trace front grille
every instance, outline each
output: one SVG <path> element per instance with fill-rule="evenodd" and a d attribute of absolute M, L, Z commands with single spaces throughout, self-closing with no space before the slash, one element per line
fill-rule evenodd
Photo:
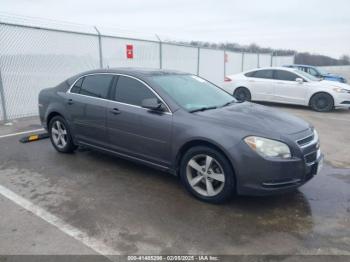
<path fill-rule="evenodd" d="M 311 142 L 314 138 L 314 134 L 311 135 L 305 138 L 301 139 L 297 141 L 298 145 L 301 146 L 305 145 Z"/>
<path fill-rule="evenodd" d="M 317 157 L 317 151 L 310 153 L 304 156 L 305 160 L 306 163 L 309 164 L 310 164 L 316 161 Z"/>

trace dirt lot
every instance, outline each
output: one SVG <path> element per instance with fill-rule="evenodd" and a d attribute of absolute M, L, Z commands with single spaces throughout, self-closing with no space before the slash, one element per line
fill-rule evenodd
<path fill-rule="evenodd" d="M 212 205 L 201 202 L 188 195 L 175 177 L 162 172 L 90 150 L 82 149 L 72 155 L 57 154 L 48 139 L 26 144 L 18 143 L 21 135 L 7 136 L 3 135 L 21 131 L 40 128 L 37 119 L 27 119 L 10 126 L 0 126 L 0 236 L 0 254 L 168 254 L 225 254 L 254 255 L 258 254 L 281 255 L 305 254 L 320 255 L 350 255 L 350 110 L 344 110 L 325 114 L 317 113 L 301 107 L 274 106 L 278 110 L 283 110 L 299 116 L 314 124 L 320 133 L 321 147 L 327 160 L 322 172 L 293 194 L 267 197 L 237 197 L 229 203 L 222 205 Z M 341 261 L 348 261 L 350 256 L 343 256 Z M 287 260 L 283 255 L 279 260 Z"/>

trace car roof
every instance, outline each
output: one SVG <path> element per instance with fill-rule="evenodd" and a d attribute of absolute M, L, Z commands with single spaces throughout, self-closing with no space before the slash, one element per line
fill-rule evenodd
<path fill-rule="evenodd" d="M 158 69 L 147 68 L 121 67 L 119 68 L 98 69 L 85 72 L 83 73 L 85 74 L 100 73 L 110 73 L 125 74 L 133 76 L 141 76 L 145 77 L 150 76 L 167 75 L 180 74 L 189 74 L 184 72 L 174 70 Z"/>
<path fill-rule="evenodd" d="M 297 69 L 293 68 L 285 67 L 282 66 L 278 67 L 265 67 L 252 69 L 244 72 L 241 72 L 244 74 L 248 72 L 263 70 L 281 70 L 293 72 L 298 71 Z"/>
<path fill-rule="evenodd" d="M 293 64 L 291 65 L 284 65 L 286 66 L 301 67 L 312 68 L 315 66 L 300 64 Z"/>
<path fill-rule="evenodd" d="M 152 76 L 173 75 L 185 75 L 190 73 L 187 73 L 175 70 L 158 69 L 129 67 L 121 67 L 119 68 L 115 68 L 97 69 L 83 72 L 73 76 L 68 79 L 68 83 L 71 84 L 77 79 L 82 76 L 90 74 L 106 73 L 117 74 L 123 74 L 135 77 L 140 79 L 143 80 L 148 77 Z"/>

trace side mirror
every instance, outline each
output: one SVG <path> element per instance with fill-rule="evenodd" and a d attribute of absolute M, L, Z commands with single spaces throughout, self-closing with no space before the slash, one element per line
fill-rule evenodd
<path fill-rule="evenodd" d="M 144 109 L 145 108 L 152 110 L 159 111 L 163 111 L 162 108 L 162 103 L 156 98 L 149 98 L 147 99 L 143 99 L 141 105 Z"/>
<path fill-rule="evenodd" d="M 304 82 L 302 78 L 296 78 L 296 80 L 295 81 L 300 84 L 302 84 Z"/>

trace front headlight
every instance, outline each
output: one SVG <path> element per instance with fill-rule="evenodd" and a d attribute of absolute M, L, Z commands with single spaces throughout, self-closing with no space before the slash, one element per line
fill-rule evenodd
<path fill-rule="evenodd" d="M 349 93 L 350 91 L 350 90 L 338 87 L 334 88 L 333 87 L 333 91 L 340 93 Z"/>
<path fill-rule="evenodd" d="M 245 144 L 246 142 L 248 146 L 259 154 L 266 157 L 274 157 L 286 159 L 291 158 L 291 153 L 289 147 L 284 143 L 278 141 L 265 138 L 261 137 L 251 136 L 244 138 Z"/>

